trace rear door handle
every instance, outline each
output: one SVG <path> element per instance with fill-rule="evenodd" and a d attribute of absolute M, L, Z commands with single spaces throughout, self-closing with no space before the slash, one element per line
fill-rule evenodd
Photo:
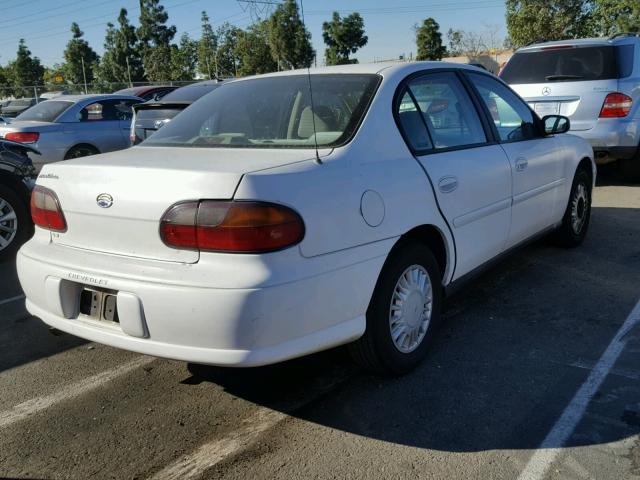
<path fill-rule="evenodd" d="M 439 180 L 438 185 L 439 190 L 443 193 L 450 193 L 457 189 L 458 185 L 458 179 L 453 176 L 445 176 Z"/>
<path fill-rule="evenodd" d="M 518 157 L 520 158 L 517 158 L 515 163 L 516 167 L 516 171 L 521 172 L 525 170 L 528 166 L 528 161 L 527 159 L 523 157 Z"/>

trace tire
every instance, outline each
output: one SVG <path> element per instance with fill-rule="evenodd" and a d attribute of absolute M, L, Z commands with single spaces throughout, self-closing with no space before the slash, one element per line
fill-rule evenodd
<path fill-rule="evenodd" d="M 9 260 L 15 258 L 15 255 L 20 246 L 30 237 L 33 229 L 29 213 L 27 207 L 24 202 L 13 189 L 0 183 L 0 262 Z"/>
<path fill-rule="evenodd" d="M 568 203 L 561 225 L 555 233 L 556 242 L 561 246 L 568 248 L 573 248 L 578 246 L 584 241 L 589 227 L 591 215 L 592 187 L 592 181 L 590 175 L 583 169 L 579 169 L 574 178 Z"/>
<path fill-rule="evenodd" d="M 355 362 L 367 369 L 385 375 L 399 375 L 409 372 L 418 365 L 425 355 L 440 321 L 440 312 L 442 300 L 441 277 L 437 262 L 428 247 L 415 241 L 408 241 L 399 245 L 392 251 L 383 268 L 375 288 L 366 316 L 366 330 L 363 336 L 348 347 Z M 400 300 L 395 292 L 408 288 L 410 292 L 404 301 Z M 420 314 L 419 310 L 423 299 L 427 299 L 430 286 L 430 302 Z M 404 318 L 409 317 L 409 321 L 401 321 L 398 317 L 403 309 L 405 313 Z M 405 334 L 399 334 L 395 342 L 391 331 L 398 333 L 404 328 Z M 428 281 L 422 289 L 415 278 Z M 411 338 L 407 331 L 416 336 Z"/>
<path fill-rule="evenodd" d="M 619 168 L 622 179 L 624 181 L 635 183 L 640 183 L 640 153 L 633 158 L 626 160 L 621 160 L 619 163 Z"/>
<path fill-rule="evenodd" d="M 90 145 L 82 144 L 81 145 L 77 145 L 71 148 L 66 154 L 64 158 L 65 160 L 83 157 L 93 155 L 101 153 L 95 148 Z"/>

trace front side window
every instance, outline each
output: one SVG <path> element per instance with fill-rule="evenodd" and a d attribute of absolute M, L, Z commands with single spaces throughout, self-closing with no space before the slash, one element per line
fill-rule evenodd
<path fill-rule="evenodd" d="M 501 141 L 519 141 L 532 139 L 540 136 L 533 113 L 529 107 L 514 93 L 501 83 L 485 75 L 473 73 L 469 73 L 469 77 L 477 89 L 489 112 L 500 137 Z"/>
<path fill-rule="evenodd" d="M 481 144 L 487 141 L 479 116 L 472 102 L 455 73 L 451 72 L 443 72 L 424 75 L 408 83 L 408 88 L 417 103 L 417 107 L 428 130 L 435 149 L 442 149 L 460 147 Z M 401 112 L 397 113 L 402 118 Z"/>
<path fill-rule="evenodd" d="M 339 146 L 350 140 L 361 121 L 380 81 L 378 75 L 343 74 L 311 75 L 313 104 L 311 100 L 308 75 L 296 75 L 278 76 L 237 81 L 224 84 L 189 107 L 185 111 L 142 144 L 148 146 L 227 147 L 252 148 L 306 148 Z"/>
<path fill-rule="evenodd" d="M 15 120 L 24 121 L 33 121 L 52 122 L 74 104 L 68 101 L 47 100 L 39 103 L 17 116 Z"/>

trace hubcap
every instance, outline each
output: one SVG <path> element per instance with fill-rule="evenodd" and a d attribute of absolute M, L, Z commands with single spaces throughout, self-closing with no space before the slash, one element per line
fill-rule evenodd
<path fill-rule="evenodd" d="M 419 265 L 412 265 L 406 269 L 397 282 L 392 295 L 389 316 L 389 321 L 391 337 L 396 348 L 403 353 L 410 353 L 416 349 L 424 339 L 431 319 L 433 294 L 429 276 L 425 268 Z"/>
<path fill-rule="evenodd" d="M 12 206 L 8 202 L 1 198 L 0 199 L 0 250 L 2 250 L 11 244 L 16 235 L 18 226 L 16 214 Z"/>
<path fill-rule="evenodd" d="M 571 207 L 571 222 L 572 228 L 575 234 L 580 234 L 585 224 L 588 213 L 588 197 L 587 190 L 584 184 L 580 183 L 577 187 L 572 200 Z"/>

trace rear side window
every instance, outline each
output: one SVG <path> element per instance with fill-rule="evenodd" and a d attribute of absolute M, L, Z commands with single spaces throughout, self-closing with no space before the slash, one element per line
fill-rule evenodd
<path fill-rule="evenodd" d="M 409 82 L 407 88 L 411 94 L 405 93 L 397 108 L 399 122 L 414 149 L 418 150 L 426 148 L 443 149 L 461 147 L 485 143 L 487 139 L 480 120 L 475 108 L 455 73 L 449 72 L 443 72 L 424 75 Z M 424 139 L 422 133 L 425 125 L 428 131 L 428 140 Z M 409 99 L 415 99 L 415 103 L 412 108 Z M 419 121 L 424 125 L 421 129 Z"/>
<path fill-rule="evenodd" d="M 517 53 L 507 63 L 500 76 L 504 81 L 510 84 L 524 84 L 569 81 L 587 81 L 611 79 L 618 78 L 618 62 L 615 47 L 611 46 L 592 46 L 576 48 L 572 47 Z"/>
<path fill-rule="evenodd" d="M 619 78 L 625 78 L 630 76 L 633 70 L 634 56 L 634 45 L 621 45 L 615 47 L 619 72 Z"/>

